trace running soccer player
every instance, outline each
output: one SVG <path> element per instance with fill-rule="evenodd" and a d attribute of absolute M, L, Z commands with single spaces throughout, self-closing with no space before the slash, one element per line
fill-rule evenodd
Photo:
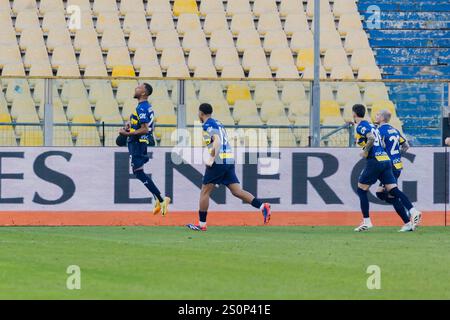
<path fill-rule="evenodd" d="M 187 224 L 188 228 L 195 231 L 207 231 L 207 225 L 206 221 L 210 195 L 216 185 L 224 184 L 234 196 L 250 204 L 257 209 L 261 210 L 264 220 L 264 225 L 269 222 L 271 215 L 271 207 L 269 203 L 263 203 L 251 194 L 240 187 L 239 181 L 235 173 L 235 163 L 233 154 L 230 146 L 225 128 L 219 121 L 212 118 L 213 109 L 210 104 L 204 103 L 199 106 L 199 118 L 202 124 L 203 134 L 204 141 L 208 149 L 210 156 L 206 163 L 206 168 L 203 180 L 199 203 L 199 225 Z"/>
<path fill-rule="evenodd" d="M 144 173 L 144 164 L 149 161 L 149 157 L 147 153 L 147 149 L 150 137 L 153 133 L 154 127 L 154 113 L 151 105 L 148 101 L 148 97 L 152 94 L 153 90 L 152 86 L 147 83 L 136 86 L 134 98 L 138 100 L 138 104 L 135 111 L 130 115 L 130 119 L 125 128 L 120 129 L 119 134 L 129 137 L 127 143 L 134 175 L 141 181 L 152 194 L 155 200 L 153 212 L 155 215 L 159 213 L 163 216 L 167 214 L 170 201 L 169 197 L 162 198 L 161 193 L 150 177 Z"/>
<path fill-rule="evenodd" d="M 369 213 L 369 203 L 367 193 L 370 187 L 379 180 L 384 186 L 390 195 L 396 199 L 400 199 L 403 204 L 408 210 L 413 221 L 420 220 L 421 213 L 414 207 L 406 195 L 398 189 L 396 179 L 393 173 L 391 160 L 385 150 L 379 131 L 375 126 L 364 119 L 366 112 L 365 105 L 357 104 L 352 107 L 354 120 L 357 125 L 356 130 L 356 138 L 357 144 L 363 147 L 362 157 L 367 159 L 365 168 L 359 177 L 357 193 L 359 197 L 361 209 L 363 216 L 363 221 L 361 225 L 354 230 L 359 232 L 366 231 L 373 227 Z"/>
<path fill-rule="evenodd" d="M 376 115 L 375 124 L 377 124 L 381 139 L 385 146 L 385 149 L 392 162 L 393 168 L 393 174 L 397 181 L 400 176 L 403 168 L 401 156 L 401 152 L 406 152 L 409 147 L 408 143 L 398 130 L 390 125 L 389 122 L 391 118 L 391 113 L 387 110 L 381 110 Z M 385 201 L 393 205 L 393 207 L 404 223 L 403 227 L 400 230 L 400 232 L 414 231 L 415 228 L 421 221 L 410 221 L 409 213 L 406 210 L 399 198 L 394 198 L 387 193 L 383 185 L 381 183 L 376 192 L 377 197 L 381 200 Z M 420 215 L 415 217 L 419 219 Z"/>

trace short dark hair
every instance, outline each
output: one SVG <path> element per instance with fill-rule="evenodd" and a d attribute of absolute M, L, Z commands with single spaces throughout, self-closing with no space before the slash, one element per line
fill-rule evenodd
<path fill-rule="evenodd" d="M 211 105 L 207 103 L 202 103 L 199 107 L 199 111 L 200 111 L 206 115 L 211 115 L 213 113 L 213 109 Z"/>
<path fill-rule="evenodd" d="M 147 96 L 150 96 L 152 94 L 153 90 L 153 89 L 151 85 L 147 83 L 143 83 L 144 86 L 146 91 Z"/>
<path fill-rule="evenodd" d="M 358 117 L 363 118 L 364 118 L 366 111 L 366 109 L 364 105 L 360 104 L 355 104 L 352 108 L 352 110 Z"/>

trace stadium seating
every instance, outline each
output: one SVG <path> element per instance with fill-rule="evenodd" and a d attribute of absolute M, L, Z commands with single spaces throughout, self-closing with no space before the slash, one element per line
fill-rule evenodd
<path fill-rule="evenodd" d="M 306 124 L 308 111 L 284 114 L 280 113 L 281 105 L 290 112 L 298 105 L 308 105 L 312 94 L 308 83 L 283 81 L 257 84 L 253 81 L 227 81 L 237 79 L 299 79 L 311 80 L 313 76 L 313 36 L 314 8 L 312 0 L 226 0 L 150 0 L 146 1 L 134 0 L 48 0 L 34 1 L 17 0 L 9 2 L 0 2 L 0 67 L 2 76 L 83 76 L 95 77 L 112 76 L 116 78 L 109 82 L 105 80 L 57 80 L 53 93 L 58 105 L 54 117 L 69 126 L 61 130 L 63 145 L 85 145 L 89 142 L 102 143 L 98 132 L 85 133 L 69 125 L 76 120 L 117 123 L 127 118 L 135 102 L 132 98 L 136 81 L 121 81 L 119 77 L 221 78 L 228 79 L 219 84 L 214 83 L 210 93 L 203 82 L 188 94 L 192 105 L 201 101 L 213 101 L 215 105 L 226 106 L 219 111 L 227 123 L 234 124 L 242 114 L 241 105 L 256 105 L 256 113 L 239 120 L 249 124 L 261 125 Z M 354 0 L 322 0 L 321 13 L 321 78 L 337 80 L 347 79 L 378 80 L 381 76 Z M 35 91 L 33 80 L 10 81 L 2 81 L 6 110 L 14 119 L 16 106 L 26 100 L 28 105 L 41 106 L 43 91 L 41 83 Z M 372 103 L 370 85 L 348 87 L 339 82 L 328 91 L 328 101 L 337 101 L 341 113 L 338 118 L 346 112 L 344 107 L 350 102 L 364 100 Z M 176 106 L 176 86 L 160 81 L 146 80 L 153 84 L 155 89 L 150 101 L 156 106 Z M 64 20 L 70 16 L 64 9 L 71 5 L 79 6 L 82 12 L 80 29 Z M 299 134 L 287 131 L 284 133 L 296 138 L 292 145 L 299 145 Z M 161 141 L 168 142 L 168 136 L 161 133 Z M 21 141 L 16 128 L 12 126 L 14 135 Z M 171 124 L 172 120 L 163 117 L 159 120 Z M 38 108 L 38 117 L 42 119 L 42 108 Z M 323 118 L 330 123 L 331 115 Z M 268 105 L 273 105 L 274 110 L 269 110 Z"/>

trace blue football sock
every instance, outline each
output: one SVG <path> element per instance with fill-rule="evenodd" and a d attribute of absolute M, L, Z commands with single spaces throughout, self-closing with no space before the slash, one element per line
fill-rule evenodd
<path fill-rule="evenodd" d="M 206 223 L 207 213 L 207 211 L 199 211 L 199 222 L 201 222 Z"/>
<path fill-rule="evenodd" d="M 252 201 L 251 204 L 254 207 L 258 209 L 260 209 L 262 205 L 262 202 L 255 197 Z"/>
<path fill-rule="evenodd" d="M 358 188 L 357 191 L 357 193 L 360 199 L 360 204 L 362 213 L 364 218 L 369 218 L 369 203 L 367 193 L 368 191 Z"/>
<path fill-rule="evenodd" d="M 145 174 L 143 170 L 138 170 L 140 171 L 136 171 L 135 174 L 136 178 L 140 180 L 146 187 L 154 196 L 157 199 L 161 202 L 163 202 L 164 201 L 162 197 L 161 198 L 161 193 L 154 183 L 150 177 Z"/>
<path fill-rule="evenodd" d="M 389 198 L 389 197 L 385 200 L 389 203 L 392 204 L 395 210 L 405 224 L 411 221 L 408 214 L 405 208 L 399 198 Z"/>
<path fill-rule="evenodd" d="M 402 204 L 405 206 L 408 211 L 412 208 L 414 207 L 406 195 L 396 187 L 389 191 L 390 194 L 396 198 L 400 199 Z"/>

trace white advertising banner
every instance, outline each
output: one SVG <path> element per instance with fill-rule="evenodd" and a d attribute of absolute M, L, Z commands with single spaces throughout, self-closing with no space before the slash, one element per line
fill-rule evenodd
<path fill-rule="evenodd" d="M 0 148 L 0 211 L 43 211 L 137 211 L 150 210 L 152 200 L 146 187 L 130 173 L 127 148 Z M 355 192 L 358 177 L 366 162 L 359 157 L 360 150 L 356 148 L 300 148 L 296 149 L 282 148 L 263 155 L 250 150 L 237 152 L 236 172 L 243 188 L 273 205 L 273 210 L 288 211 L 359 211 L 359 201 Z M 163 194 L 173 198 L 172 211 L 198 211 L 198 201 L 204 167 L 201 163 L 201 149 L 182 149 L 183 157 L 189 161 L 179 163 L 180 157 L 170 148 L 150 148 L 151 159 L 145 166 L 145 172 L 150 175 Z M 399 181 L 399 187 L 406 192 L 412 201 L 418 203 L 418 207 L 430 211 L 444 211 L 448 195 L 448 155 L 445 148 L 412 148 L 404 158 L 404 170 Z M 249 206 L 236 199 L 222 185 L 213 192 L 210 209 L 217 211 L 233 211 L 252 210 Z M 382 205 L 371 195 L 371 210 L 377 211 L 386 210 L 386 206 Z M 370 189 L 375 194 L 376 185 Z"/>

